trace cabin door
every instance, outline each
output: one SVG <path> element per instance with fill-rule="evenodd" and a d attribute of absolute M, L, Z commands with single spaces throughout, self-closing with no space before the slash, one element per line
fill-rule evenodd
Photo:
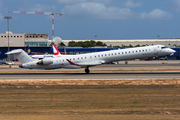
<path fill-rule="evenodd" d="M 156 48 L 154 48 L 154 55 L 158 55 L 158 49 Z"/>

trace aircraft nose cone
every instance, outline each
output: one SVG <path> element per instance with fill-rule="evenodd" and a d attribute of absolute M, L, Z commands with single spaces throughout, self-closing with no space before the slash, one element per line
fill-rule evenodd
<path fill-rule="evenodd" d="M 175 53 L 176 51 L 172 49 L 170 51 L 171 53 Z"/>

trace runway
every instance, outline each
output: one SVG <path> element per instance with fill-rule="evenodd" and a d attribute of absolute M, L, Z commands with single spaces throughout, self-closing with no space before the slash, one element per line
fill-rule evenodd
<path fill-rule="evenodd" d="M 167 73 L 165 72 L 158 73 L 154 72 L 156 73 L 92 73 L 88 74 L 82 73 L 0 73 L 0 80 L 87 80 L 85 79 L 90 80 L 124 80 L 149 79 L 180 79 L 180 72 Z"/>
<path fill-rule="evenodd" d="M 17 67 L 7 68 L 0 68 L 0 80 L 134 80 L 139 79 L 137 80 L 143 79 L 141 80 L 152 79 L 180 79 L 180 61 L 129 61 L 127 65 L 123 64 L 123 62 L 120 64 L 116 65 L 112 64 L 108 65 L 107 64 L 90 68 L 90 71 L 98 70 L 101 72 L 90 72 L 90 74 L 85 74 L 84 69 L 59 69 L 47 71 L 46 72 L 45 74 L 43 70 L 41 73 L 36 73 L 39 71 L 37 70 L 22 69 Z M 111 71 L 113 70 L 117 70 L 120 72 L 103 72 L 103 70 L 107 70 Z M 121 70 L 134 70 L 135 72 L 121 72 Z M 147 72 L 143 72 L 143 70 L 157 70 L 155 71 Z M 162 70 L 173 70 L 170 72 L 165 72 Z M 57 70 L 57 73 L 52 73 L 51 71 L 56 72 Z M 141 70 L 141 72 L 137 72 L 135 71 Z M 76 72 L 81 70 L 81 73 Z M 65 73 L 60 73 L 60 71 L 62 71 Z M 24 72 L 31 72 L 29 73 L 22 73 Z M 20 73 L 14 73 L 18 71 Z M 71 73 L 67 72 L 71 70 Z M 172 71 L 176 69 L 177 71 Z M 7 73 L 10 71 L 12 73 Z M 158 72 L 161 71 L 163 72 Z"/>

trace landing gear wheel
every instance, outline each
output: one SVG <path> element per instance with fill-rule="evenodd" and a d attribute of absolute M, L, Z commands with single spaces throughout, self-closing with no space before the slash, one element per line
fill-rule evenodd
<path fill-rule="evenodd" d="M 86 74 L 89 74 L 90 71 L 89 68 L 86 68 L 85 70 Z"/>

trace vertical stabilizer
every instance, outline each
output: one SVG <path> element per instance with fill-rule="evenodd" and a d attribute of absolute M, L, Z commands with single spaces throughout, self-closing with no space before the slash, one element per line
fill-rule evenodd
<path fill-rule="evenodd" d="M 29 47 L 27 45 L 27 49 L 28 55 L 34 55 L 31 51 Z"/>
<path fill-rule="evenodd" d="M 21 64 L 33 61 L 33 59 L 21 49 L 15 49 L 17 50 L 12 50 L 12 51 L 5 53 L 8 54 L 14 54 L 16 58 L 20 61 Z"/>
<path fill-rule="evenodd" d="M 53 47 L 53 52 L 55 56 L 61 56 L 60 52 L 59 51 L 54 43 L 52 43 Z"/>

